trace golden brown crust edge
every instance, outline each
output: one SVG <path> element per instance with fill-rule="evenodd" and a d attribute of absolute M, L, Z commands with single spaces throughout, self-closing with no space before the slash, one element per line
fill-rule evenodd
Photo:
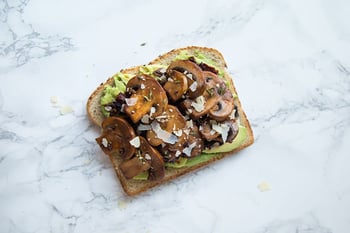
<path fill-rule="evenodd" d="M 241 124 L 245 126 L 247 130 L 248 136 L 245 142 L 241 146 L 230 152 L 223 153 L 219 156 L 216 156 L 205 162 L 189 167 L 177 169 L 167 169 L 166 176 L 160 181 L 145 181 L 127 180 L 122 174 L 119 168 L 121 161 L 119 158 L 109 155 L 117 176 L 125 193 L 130 196 L 134 196 L 149 190 L 150 189 L 165 183 L 176 178 L 187 174 L 204 167 L 211 163 L 222 159 L 228 156 L 236 153 L 254 143 L 253 131 L 244 111 L 243 111 L 241 103 L 238 97 L 235 103 L 238 106 Z M 215 54 L 216 57 L 222 61 L 223 68 L 226 68 L 226 63 L 223 56 L 218 50 L 210 48 L 194 46 L 190 46 L 184 48 L 174 49 L 169 52 L 162 55 L 150 62 L 149 64 L 157 64 L 161 63 L 166 64 L 170 64 L 165 60 L 172 60 L 180 51 L 185 50 L 195 51 L 199 50 Z M 92 105 L 97 98 L 99 100 L 106 84 L 110 84 L 113 83 L 113 76 L 104 83 L 99 86 L 90 96 L 87 103 L 87 112 L 90 120 L 95 124 L 99 126 L 101 125 L 102 119 L 98 119 L 91 110 L 93 109 Z M 229 81 L 231 89 L 238 95 L 231 77 L 225 69 L 225 79 Z M 137 73 L 140 66 L 136 66 L 122 71 L 124 73 Z"/>

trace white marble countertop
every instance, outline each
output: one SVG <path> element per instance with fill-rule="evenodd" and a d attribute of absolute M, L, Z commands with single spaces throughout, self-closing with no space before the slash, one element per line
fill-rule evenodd
<path fill-rule="evenodd" d="M 43 233 L 69 232 L 130 233 L 193 232 L 284 233 L 345 233 L 350 231 L 350 54 L 349 2 L 344 0 L 276 1 L 259 0 L 173 1 L 87 1 L 1 0 L 0 5 L 0 232 Z M 121 68 L 142 64 L 171 49 L 188 45 L 201 45 L 219 49 L 225 57 L 244 108 L 252 124 L 256 139 L 255 144 L 235 155 L 201 170 L 134 198 L 128 198 L 123 192 L 108 159 L 93 141 L 100 131 L 91 125 L 86 116 L 85 105 L 88 96 L 98 85 Z M 63 115 L 59 112 L 63 106 L 73 111 Z"/>

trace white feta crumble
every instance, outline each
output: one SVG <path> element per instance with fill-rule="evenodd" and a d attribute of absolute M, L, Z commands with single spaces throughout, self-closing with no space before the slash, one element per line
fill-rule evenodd
<path fill-rule="evenodd" d="M 135 97 L 131 98 L 125 98 L 125 101 L 128 106 L 134 106 L 137 102 L 138 99 Z"/>
<path fill-rule="evenodd" d="M 196 81 L 194 82 L 190 85 L 189 89 L 193 92 L 197 90 L 198 83 Z"/>
<path fill-rule="evenodd" d="M 212 129 L 219 133 L 219 135 L 220 133 L 224 143 L 226 142 L 228 136 L 229 128 L 226 124 L 213 124 L 212 127 Z"/>
<path fill-rule="evenodd" d="M 129 143 L 136 148 L 139 148 L 140 146 L 140 138 L 138 136 L 134 137 L 131 141 L 130 139 Z"/>
<path fill-rule="evenodd" d="M 147 160 L 151 160 L 151 156 L 150 155 L 146 153 L 145 156 L 146 161 Z"/>
<path fill-rule="evenodd" d="M 178 150 L 175 154 L 175 157 L 178 158 L 181 154 L 180 150 L 179 152 Z"/>
<path fill-rule="evenodd" d="M 179 137 L 182 136 L 183 132 L 182 129 L 178 129 L 180 130 L 174 130 L 173 133 L 177 136 Z"/>
<path fill-rule="evenodd" d="M 196 145 L 196 142 L 193 143 L 188 146 L 189 147 L 184 148 L 182 152 L 189 157 L 191 156 L 191 152 Z"/>
<path fill-rule="evenodd" d="M 108 146 L 108 140 L 106 138 L 102 138 L 102 144 L 106 149 Z"/>
<path fill-rule="evenodd" d="M 204 110 L 205 109 L 205 105 L 204 107 L 206 101 L 205 100 L 204 96 L 200 96 L 196 98 L 194 102 L 191 103 L 191 106 L 196 110 L 194 111 L 200 112 Z"/>
<path fill-rule="evenodd" d="M 147 114 L 145 115 L 141 118 L 141 122 L 145 124 L 149 124 L 150 122 L 150 116 Z"/>

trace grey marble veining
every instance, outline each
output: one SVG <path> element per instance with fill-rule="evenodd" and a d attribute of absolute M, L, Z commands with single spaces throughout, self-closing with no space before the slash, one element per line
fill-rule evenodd
<path fill-rule="evenodd" d="M 0 4 L 0 232 L 71 232 L 132 232 L 145 233 L 168 232 L 309 233 L 347 233 L 350 228 L 350 156 L 350 35 L 348 9 L 350 4 L 345 0 L 278 1 L 272 0 L 218 1 L 135 1 L 84 1 L 2 0 Z M 158 55 L 174 48 L 188 45 L 199 45 L 217 48 L 223 53 L 236 86 L 244 109 L 253 127 L 256 141 L 251 147 L 224 160 L 136 197 L 130 198 L 123 193 L 110 162 L 94 142 L 100 131 L 88 121 L 85 111 L 86 98 L 102 82 L 121 68 L 146 63 Z M 61 114 L 64 107 L 69 107 L 73 112 Z M 267 190 L 261 189 L 261 184 L 268 184 Z"/>

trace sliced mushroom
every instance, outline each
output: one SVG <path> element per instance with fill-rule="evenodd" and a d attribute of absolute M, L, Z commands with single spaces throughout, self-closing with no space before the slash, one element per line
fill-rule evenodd
<path fill-rule="evenodd" d="M 188 94 L 189 98 L 196 98 L 201 95 L 202 95 L 205 89 L 205 82 L 201 68 L 196 64 L 195 63 L 188 60 L 177 60 L 172 62 L 169 66 L 166 73 L 170 74 L 172 70 L 176 70 L 180 72 L 185 74 L 188 80 Z"/>
<path fill-rule="evenodd" d="M 153 78 L 149 76 L 145 75 L 138 75 L 129 80 L 126 87 L 127 93 L 130 97 L 126 99 L 126 105 L 124 109 L 125 112 L 135 124 L 146 114 L 150 114 L 152 118 L 158 116 L 162 114 L 166 108 L 168 104 L 168 100 L 165 92 L 161 85 Z"/>
<path fill-rule="evenodd" d="M 185 94 L 188 89 L 188 81 L 186 75 L 176 70 L 170 70 L 169 73 L 170 78 L 168 78 L 168 80 L 163 87 L 173 101 L 177 101 L 178 100 Z"/>
<path fill-rule="evenodd" d="M 165 167 L 163 159 L 159 152 L 149 144 L 145 138 L 139 136 L 140 140 L 140 148 L 138 149 L 135 157 L 129 160 L 122 162 L 119 167 L 126 179 L 130 179 L 134 177 L 139 174 L 148 170 L 149 174 L 148 180 L 161 180 L 165 175 Z"/>
<path fill-rule="evenodd" d="M 138 156 L 135 156 L 135 157 L 129 160 L 122 162 L 119 167 L 121 170 L 126 179 L 131 179 L 139 174 L 148 170 L 151 168 L 151 163 L 146 161 Z"/>
<path fill-rule="evenodd" d="M 193 100 L 189 99 L 184 100 L 181 104 L 182 108 L 183 108 L 187 111 L 186 112 L 190 114 L 191 118 L 195 119 L 199 119 L 201 117 L 205 115 L 216 105 L 220 98 L 219 96 L 215 95 L 214 95 L 207 99 L 206 100 L 204 96 L 200 97 L 197 97 L 197 98 Z M 199 98 L 201 98 L 204 100 L 199 100 Z"/>
<path fill-rule="evenodd" d="M 167 110 L 161 115 L 155 118 L 151 125 L 151 129 L 147 133 L 147 139 L 149 143 L 153 146 L 158 146 L 164 143 L 169 144 L 173 144 L 177 143 L 178 137 L 172 132 L 177 132 L 178 130 L 182 130 L 186 125 L 186 121 L 185 119 L 176 107 L 172 105 L 168 105 Z"/>
<path fill-rule="evenodd" d="M 220 99 L 218 103 L 216 104 L 214 108 L 212 108 L 209 112 L 210 117 L 218 121 L 223 121 L 229 117 L 232 112 L 234 108 L 234 105 L 232 101 L 225 99 Z"/>
<path fill-rule="evenodd" d="M 211 125 L 209 120 L 208 119 L 204 121 L 200 124 L 200 133 L 205 140 L 208 141 L 212 141 L 216 139 L 216 138 L 220 136 L 220 134 L 216 131 L 212 129 Z"/>
<path fill-rule="evenodd" d="M 122 118 L 118 117 L 107 117 L 102 123 L 102 135 L 95 139 L 100 146 L 103 151 L 107 154 L 115 154 L 119 155 L 124 159 L 129 159 L 134 155 L 135 151 L 135 147 L 130 144 L 130 140 L 131 140 L 136 136 L 134 130 L 126 120 Z"/>
<path fill-rule="evenodd" d="M 215 106 L 209 112 L 210 117 L 215 120 L 219 121 L 223 121 L 227 119 L 230 115 L 234 109 L 234 104 L 232 92 L 228 89 L 224 83 L 222 83 L 218 88 L 218 93 L 220 97 L 220 99 Z"/>
<path fill-rule="evenodd" d="M 238 134 L 239 130 L 239 126 L 238 122 L 234 119 L 233 120 L 227 121 L 226 120 L 226 124 L 228 124 L 229 128 L 230 128 L 226 142 L 231 143 L 232 143 L 232 142 Z"/>
<path fill-rule="evenodd" d="M 163 158 L 161 154 L 153 147 L 149 144 L 145 138 L 141 137 L 140 138 L 141 144 L 140 148 L 142 155 L 145 159 L 146 161 L 150 161 L 151 166 L 149 170 L 149 175 L 148 179 L 151 180 L 161 180 L 165 175 L 165 166 Z"/>

